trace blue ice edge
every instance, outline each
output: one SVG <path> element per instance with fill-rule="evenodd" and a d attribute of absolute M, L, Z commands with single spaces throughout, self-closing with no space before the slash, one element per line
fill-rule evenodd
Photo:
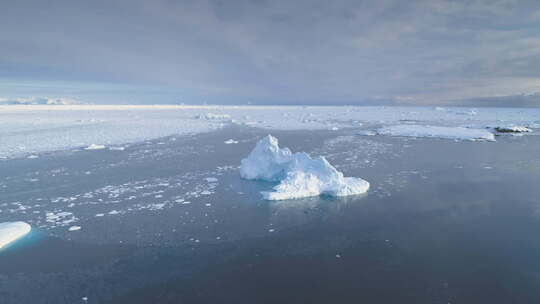
<path fill-rule="evenodd" d="M 4 253 L 11 252 L 24 249 L 37 243 L 45 239 L 46 239 L 47 235 L 43 232 L 37 229 L 33 228 L 30 232 L 11 242 L 0 248 L 0 257 Z"/>

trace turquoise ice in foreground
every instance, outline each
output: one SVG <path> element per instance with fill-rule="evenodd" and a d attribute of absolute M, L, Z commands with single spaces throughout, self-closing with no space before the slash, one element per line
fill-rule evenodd
<path fill-rule="evenodd" d="M 272 192 L 262 192 L 263 198 L 267 200 L 283 200 L 322 195 L 337 196 L 344 196 L 362 194 L 368 191 L 370 184 L 361 178 L 351 177 L 346 177 L 334 167 L 323 157 L 311 158 L 308 154 L 303 152 L 293 153 L 287 148 L 280 149 L 277 138 L 269 135 L 259 141 L 249 156 L 241 161 L 240 173 L 242 178 L 279 182 Z"/>
<path fill-rule="evenodd" d="M 24 222 L 8 222 L 0 223 L 0 249 L 22 237 L 29 233 L 31 230 L 31 226 Z"/>

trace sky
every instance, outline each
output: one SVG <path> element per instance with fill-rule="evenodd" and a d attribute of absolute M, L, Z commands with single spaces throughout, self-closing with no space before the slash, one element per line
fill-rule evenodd
<path fill-rule="evenodd" d="M 71 98 L 92 103 L 285 104 L 421 105 L 540 106 L 540 2 L 523 0 L 418 1 L 386 0 L 358 1 L 346 0 L 199 0 L 195 1 L 147 0 L 25 0 L 9 1 L 0 1 L 0 99 L 42 96 Z"/>

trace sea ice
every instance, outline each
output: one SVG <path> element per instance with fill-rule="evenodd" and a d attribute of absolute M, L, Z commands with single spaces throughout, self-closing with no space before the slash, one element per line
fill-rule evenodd
<path fill-rule="evenodd" d="M 31 226 L 24 222 L 5 222 L 0 224 L 0 248 L 1 248 L 14 241 L 22 237 L 31 231 Z"/>
<path fill-rule="evenodd" d="M 312 158 L 305 152 L 293 153 L 287 148 L 280 149 L 276 137 L 269 135 L 259 141 L 249 156 L 241 161 L 240 173 L 242 178 L 279 182 L 272 192 L 262 192 L 263 198 L 269 200 L 282 200 L 322 195 L 339 196 L 345 196 L 366 193 L 369 188 L 369 183 L 361 178 L 345 177 L 338 171 L 323 157 Z"/>
<path fill-rule="evenodd" d="M 338 106 L 334 107 L 274 106 L 199 106 L 177 105 L 11 105 L 0 105 L 0 114 L 2 118 L 0 159 L 15 157 L 25 157 L 32 154 L 62 150 L 70 150 L 99 143 L 114 147 L 173 135 L 178 136 L 208 132 L 233 124 L 257 127 L 272 130 L 326 130 L 333 126 L 339 129 L 353 127 L 379 125 L 386 126 L 418 121 L 431 125 L 454 126 L 474 125 L 483 127 L 489 125 L 498 126 L 502 122 L 509 125 L 520 125 L 532 128 L 540 128 L 540 109 L 506 108 L 484 108 L 476 110 L 468 108 L 447 107 L 440 109 L 429 107 L 352 107 Z"/>
<path fill-rule="evenodd" d="M 395 136 L 416 137 L 426 137 L 447 139 L 462 140 L 477 141 L 481 140 L 488 141 L 495 141 L 494 134 L 487 130 L 459 127 L 446 127 L 422 125 L 393 125 L 395 126 L 383 127 L 378 130 L 379 134 Z"/>

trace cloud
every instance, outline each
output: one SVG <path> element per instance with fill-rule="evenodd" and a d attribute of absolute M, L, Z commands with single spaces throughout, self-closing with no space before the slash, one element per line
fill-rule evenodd
<path fill-rule="evenodd" d="M 163 87 L 178 91 L 179 96 L 190 100 L 226 103 L 240 103 L 250 101 L 256 103 L 363 103 L 375 100 L 406 101 L 421 104 L 453 100 L 537 92 L 540 75 L 540 5 L 535 1 L 397 1 L 329 1 L 315 0 L 281 1 L 249 0 L 227 1 L 210 0 L 192 1 L 97 1 L 85 2 L 57 0 L 44 1 L 20 1 L 0 4 L 0 77 L 105 82 L 118 82 Z M 508 84 L 522 83 L 516 87 Z"/>

